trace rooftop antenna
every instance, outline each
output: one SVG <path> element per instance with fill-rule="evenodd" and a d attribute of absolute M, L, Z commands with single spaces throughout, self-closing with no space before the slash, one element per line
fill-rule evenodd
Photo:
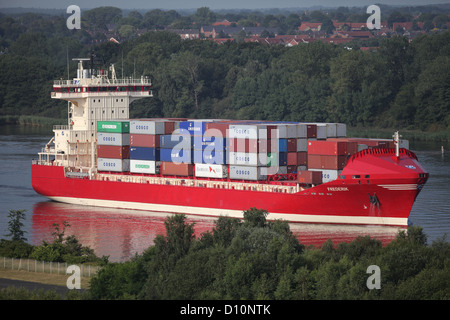
<path fill-rule="evenodd" d="M 68 48 L 68 44 L 66 47 L 66 52 L 67 68 L 67 80 L 71 79 L 68 77 L 70 77 L 69 70 L 69 61 Z"/>

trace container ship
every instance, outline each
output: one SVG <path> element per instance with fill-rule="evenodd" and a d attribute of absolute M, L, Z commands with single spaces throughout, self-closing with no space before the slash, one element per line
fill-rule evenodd
<path fill-rule="evenodd" d="M 346 125 L 341 123 L 278 122 L 270 121 L 171 118 L 129 119 L 129 106 L 134 100 L 153 96 L 151 82 L 147 77 L 118 79 L 113 65 L 107 70 L 84 69 L 83 61 L 88 59 L 77 59 L 78 63 L 77 77 L 72 80 L 55 80 L 51 97 L 67 101 L 68 125 L 53 126 L 54 135 L 32 162 L 32 186 L 36 192 L 55 201 L 83 205 L 202 215 L 242 217 L 244 211 L 253 207 L 269 211 L 268 219 L 282 219 L 293 222 L 406 226 L 411 209 L 418 194 L 428 179 L 428 174 L 409 147 L 407 140 L 401 140 L 397 131 L 391 139 L 350 138 L 346 136 Z"/>

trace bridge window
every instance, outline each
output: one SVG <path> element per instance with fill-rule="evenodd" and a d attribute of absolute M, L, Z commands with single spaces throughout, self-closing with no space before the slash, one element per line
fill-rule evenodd
<path fill-rule="evenodd" d="M 351 178 L 356 179 L 360 179 L 360 175 L 353 175 L 353 177 Z"/>

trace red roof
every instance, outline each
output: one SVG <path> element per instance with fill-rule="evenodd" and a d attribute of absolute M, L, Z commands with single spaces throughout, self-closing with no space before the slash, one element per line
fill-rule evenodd
<path fill-rule="evenodd" d="M 221 25 L 225 26 L 229 26 L 233 23 L 229 21 L 225 19 L 226 20 L 216 21 L 217 22 L 213 23 L 213 26 L 217 26 Z"/>
<path fill-rule="evenodd" d="M 316 23 L 306 22 L 302 22 L 299 28 L 298 29 L 299 31 L 316 30 L 318 30 L 317 31 L 321 29 L 322 23 Z"/>

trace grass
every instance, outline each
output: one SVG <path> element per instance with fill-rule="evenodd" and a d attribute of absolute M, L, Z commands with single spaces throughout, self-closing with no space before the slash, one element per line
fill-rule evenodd
<path fill-rule="evenodd" d="M 32 272 L 23 270 L 6 270 L 2 269 L 0 273 L 0 278 L 15 280 L 27 281 L 32 282 L 44 284 L 63 286 L 66 287 L 69 275 L 53 274 L 36 272 Z M 89 289 L 90 285 L 90 277 L 81 277 L 81 289 Z"/>

